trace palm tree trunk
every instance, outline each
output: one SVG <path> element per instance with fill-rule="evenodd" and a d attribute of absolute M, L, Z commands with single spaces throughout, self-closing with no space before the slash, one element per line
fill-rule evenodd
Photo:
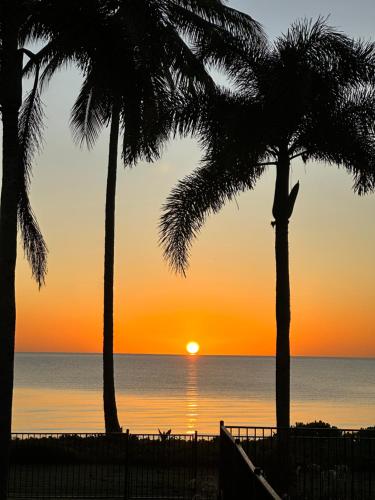
<path fill-rule="evenodd" d="M 14 365 L 15 330 L 16 316 L 15 289 L 15 274 L 17 251 L 17 216 L 19 171 L 18 120 L 18 114 L 22 98 L 22 54 L 18 52 L 16 13 L 15 2 L 9 1 L 3 3 L 2 14 L 2 38 L 3 42 L 2 53 L 2 65 L 0 77 L 2 84 L 0 98 L 2 109 L 3 135 L 3 166 L 0 208 L 0 451 L 0 500 L 5 500 L 7 496 L 8 463 L 11 433 Z"/>
<path fill-rule="evenodd" d="M 115 221 L 116 173 L 117 175 L 117 159 L 119 128 L 120 112 L 120 108 L 118 100 L 113 103 L 112 111 L 109 149 L 105 217 L 105 248 L 104 271 L 104 318 L 103 341 L 103 394 L 105 427 L 106 433 L 121 432 L 121 428 L 118 420 L 115 393 L 113 347 L 113 301 L 114 255 Z"/>
<path fill-rule="evenodd" d="M 290 294 L 289 271 L 288 231 L 289 205 L 289 172 L 290 164 L 287 152 L 280 156 L 277 168 L 277 172 L 275 193 L 273 209 L 273 214 L 275 218 L 275 246 L 276 268 L 276 316 L 277 330 L 276 353 L 276 416 L 278 428 L 286 428 L 290 426 L 290 342 L 289 338 L 290 320 Z"/>

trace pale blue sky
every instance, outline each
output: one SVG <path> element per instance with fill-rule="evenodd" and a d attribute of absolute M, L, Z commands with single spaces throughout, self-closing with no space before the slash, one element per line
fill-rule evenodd
<path fill-rule="evenodd" d="M 281 32 L 285 32 L 289 24 L 298 18 L 315 18 L 321 14 L 323 17 L 330 16 L 330 24 L 341 29 L 351 36 L 369 38 L 374 35 L 375 11 L 375 3 L 371 0 L 360 0 L 351 2 L 343 0 L 250 0 L 234 0 L 227 3 L 234 7 L 250 14 L 262 24 L 270 37 L 275 37 Z"/>

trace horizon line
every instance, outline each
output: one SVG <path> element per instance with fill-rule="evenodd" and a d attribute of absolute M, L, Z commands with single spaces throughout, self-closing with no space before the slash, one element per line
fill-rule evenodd
<path fill-rule="evenodd" d="M 241 357 L 264 358 L 275 358 L 277 355 L 247 354 L 196 354 L 192 355 L 188 353 L 139 353 L 117 352 L 113 355 L 126 356 L 172 356 L 195 357 Z M 101 351 L 90 352 L 78 351 L 15 351 L 15 354 L 36 354 L 73 355 L 102 355 Z M 309 358 L 307 359 L 315 358 L 338 359 L 354 359 L 375 360 L 375 356 L 352 356 L 330 355 L 291 355 L 290 358 Z"/>

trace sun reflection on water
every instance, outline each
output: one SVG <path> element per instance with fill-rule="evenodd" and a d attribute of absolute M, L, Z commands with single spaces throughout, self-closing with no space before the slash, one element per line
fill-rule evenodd
<path fill-rule="evenodd" d="M 186 416 L 187 434 L 193 434 L 197 427 L 197 422 L 199 414 L 198 411 L 198 392 L 197 381 L 198 373 L 197 360 L 194 356 L 187 357 L 187 370 L 186 393 Z"/>

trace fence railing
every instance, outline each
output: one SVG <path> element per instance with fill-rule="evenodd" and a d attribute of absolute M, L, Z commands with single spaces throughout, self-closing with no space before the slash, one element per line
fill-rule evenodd
<path fill-rule="evenodd" d="M 279 492 L 287 492 L 289 499 L 318 500 L 371 500 L 375 498 L 375 429 L 340 429 L 329 427 L 321 427 L 299 426 L 279 431 L 274 427 L 253 427 L 227 426 L 227 430 L 240 445 L 253 464 L 262 469 L 271 485 Z"/>
<path fill-rule="evenodd" d="M 242 447 L 240 442 L 235 440 L 229 429 L 225 427 L 224 422 L 220 423 L 220 468 L 219 477 L 220 491 L 223 500 L 250 500 L 254 499 L 265 500 L 281 500 L 281 499 L 264 477 L 263 472 L 260 468 L 255 466 Z"/>
<path fill-rule="evenodd" d="M 8 490 L 10 498 L 46 498 L 63 498 L 67 499 L 80 498 L 115 498 L 132 499 L 149 497 L 158 498 L 217 500 L 217 478 L 219 447 L 218 437 L 210 435 L 154 434 L 131 434 L 127 432 L 122 434 L 12 434 L 11 463 Z"/>

